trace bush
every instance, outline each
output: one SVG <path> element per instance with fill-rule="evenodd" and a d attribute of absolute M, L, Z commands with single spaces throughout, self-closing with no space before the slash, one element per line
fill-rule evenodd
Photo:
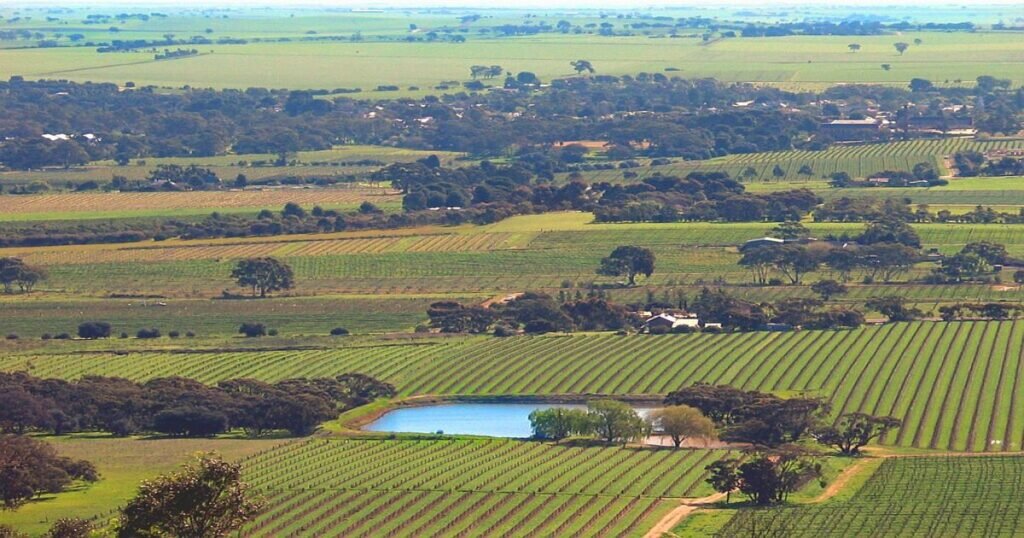
<path fill-rule="evenodd" d="M 278 336 L 279 333 L 277 329 L 276 328 L 272 328 L 267 331 L 267 335 L 272 336 Z"/>
<path fill-rule="evenodd" d="M 147 329 L 145 328 L 139 330 L 136 335 L 137 338 L 142 339 L 148 339 L 159 338 L 162 334 L 158 328 L 151 328 Z"/>
<path fill-rule="evenodd" d="M 168 336 L 170 338 L 177 338 L 180 336 L 180 332 L 176 330 L 171 330 L 173 331 L 169 331 Z"/>
<path fill-rule="evenodd" d="M 63 332 L 65 333 L 60 333 L 55 336 L 54 335 L 54 339 L 65 340 L 72 338 L 71 337 L 69 333 Z"/>
<path fill-rule="evenodd" d="M 670 332 L 677 334 L 688 334 L 694 332 L 694 328 L 686 325 L 681 325 L 672 328 Z"/>
<path fill-rule="evenodd" d="M 430 332 L 430 328 L 427 325 L 423 324 L 419 324 L 414 327 L 414 332 L 419 334 L 428 333 Z"/>
<path fill-rule="evenodd" d="M 8 334 L 6 337 L 7 340 L 16 340 L 20 337 L 15 333 L 10 333 L 12 334 Z"/>
<path fill-rule="evenodd" d="M 189 332 L 186 332 L 186 337 L 189 338 L 193 338 L 197 335 L 193 332 L 191 331 L 187 331 Z"/>
<path fill-rule="evenodd" d="M 53 338 L 53 336 L 49 333 L 45 333 L 41 335 L 41 339 L 44 340 L 49 340 Z"/>
<path fill-rule="evenodd" d="M 78 336 L 85 339 L 91 339 L 106 338 L 111 335 L 112 328 L 110 322 L 92 321 L 81 323 L 78 327 Z"/>
<path fill-rule="evenodd" d="M 656 335 L 661 335 L 668 334 L 670 331 L 669 327 L 663 326 L 654 326 L 648 328 L 649 334 Z"/>
<path fill-rule="evenodd" d="M 337 327 L 330 330 L 330 336 L 346 336 L 350 334 L 348 330 L 342 327 Z"/>
<path fill-rule="evenodd" d="M 120 338 L 122 339 L 126 339 L 129 338 L 129 334 L 126 332 L 121 332 L 120 334 Z"/>
<path fill-rule="evenodd" d="M 509 326 L 504 324 L 500 324 L 495 327 L 493 335 L 496 337 L 507 337 L 514 336 L 517 332 L 515 328 Z"/>
<path fill-rule="evenodd" d="M 259 337 L 267 335 L 267 329 L 265 325 L 261 323 L 248 322 L 242 324 L 239 328 L 238 332 L 249 338 Z"/>

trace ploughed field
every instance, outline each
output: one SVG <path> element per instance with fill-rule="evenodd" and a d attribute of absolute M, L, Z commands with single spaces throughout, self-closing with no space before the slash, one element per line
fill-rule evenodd
<path fill-rule="evenodd" d="M 311 536 L 641 536 L 679 502 L 671 499 L 709 494 L 704 466 L 729 454 L 726 450 L 625 449 L 618 447 L 574 447 L 503 440 L 389 440 L 375 441 L 315 439 L 284 444 L 243 460 L 245 477 L 270 506 L 241 534 L 254 537 Z"/>
<path fill-rule="evenodd" d="M 1017 451 L 1024 442 L 1024 415 L 1020 412 L 1024 390 L 1024 321 L 939 323 L 926 321 L 866 327 L 854 330 L 639 336 L 584 334 L 502 338 L 482 337 L 398 342 L 358 339 L 347 345 L 313 350 L 181 352 L 130 350 L 51 353 L 25 351 L 0 358 L 0 369 L 28 371 L 39 377 L 73 378 L 93 374 L 142 379 L 178 375 L 210 383 L 229 378 L 285 379 L 295 377 L 321 377 L 360 371 L 393 383 L 403 396 L 426 394 L 456 395 L 559 394 L 660 395 L 699 381 L 788 394 L 805 393 L 830 398 L 836 414 L 857 411 L 900 418 L 905 425 L 881 440 L 885 445 L 964 451 Z"/>
<path fill-rule="evenodd" d="M 814 537 L 869 536 L 948 537 L 971 536 L 1009 537 L 1024 534 L 1024 511 L 1019 494 L 1019 486 L 1024 477 L 1024 456 L 954 457 L 893 458 L 885 461 L 849 500 L 818 505 L 791 506 L 762 510 L 745 510 L 738 512 L 720 532 L 721 536 L 748 536 L 756 529 L 760 536 Z"/>

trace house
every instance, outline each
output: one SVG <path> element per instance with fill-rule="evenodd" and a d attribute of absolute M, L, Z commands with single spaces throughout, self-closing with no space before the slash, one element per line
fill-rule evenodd
<path fill-rule="evenodd" d="M 687 327 L 691 329 L 699 329 L 699 319 L 695 316 L 690 315 L 680 316 L 676 316 L 671 314 L 663 313 L 647 319 L 644 324 L 644 329 L 648 331 L 660 328 L 664 330 L 672 330 L 681 327 Z"/>
<path fill-rule="evenodd" d="M 844 142 L 850 142 L 874 140 L 880 137 L 883 132 L 883 122 L 871 118 L 857 120 L 847 119 L 835 120 L 822 124 L 820 128 L 821 133 L 827 135 L 835 141 Z"/>

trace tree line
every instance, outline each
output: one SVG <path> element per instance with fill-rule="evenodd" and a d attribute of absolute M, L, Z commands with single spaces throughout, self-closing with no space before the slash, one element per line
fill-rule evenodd
<path fill-rule="evenodd" d="M 140 383 L 120 378 L 87 376 L 75 381 L 39 378 L 21 372 L 0 374 L 0 432 L 10 434 L 45 432 L 60 435 L 75 432 L 100 431 L 120 436 L 149 433 L 178 437 L 203 437 L 215 435 L 234 429 L 243 429 L 249 436 L 258 437 L 274 431 L 285 431 L 294 436 L 310 435 L 321 422 L 333 419 L 342 411 L 365 404 L 377 398 L 395 396 L 395 387 L 366 375 L 354 373 L 319 379 L 292 379 L 271 383 L 250 379 L 225 380 L 211 386 L 180 377 L 158 378 Z"/>

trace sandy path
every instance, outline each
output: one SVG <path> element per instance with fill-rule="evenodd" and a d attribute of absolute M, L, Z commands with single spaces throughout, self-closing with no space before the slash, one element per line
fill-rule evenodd
<path fill-rule="evenodd" d="M 723 493 L 717 493 L 706 497 L 683 500 L 681 504 L 665 516 L 650 530 L 644 536 L 644 538 L 659 538 L 668 533 L 686 517 L 695 511 L 706 505 L 712 504 L 720 501 L 727 496 Z"/>

